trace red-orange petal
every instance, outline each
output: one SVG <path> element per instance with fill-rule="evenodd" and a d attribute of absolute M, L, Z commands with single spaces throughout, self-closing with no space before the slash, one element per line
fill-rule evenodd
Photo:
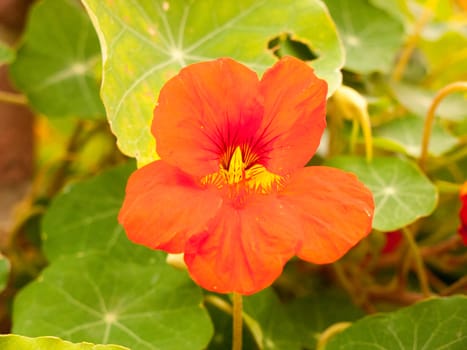
<path fill-rule="evenodd" d="M 163 161 L 156 161 L 134 172 L 129 178 L 126 189 L 126 195 L 118 219 L 120 223 L 124 227 L 129 238 L 136 243 L 156 249 L 162 249 L 168 252 L 175 253 L 183 252 L 186 241 L 192 235 L 205 230 L 208 220 L 215 215 L 221 206 L 222 200 L 219 196 L 218 190 L 214 188 L 201 186 L 193 177 L 170 165 Z"/>
<path fill-rule="evenodd" d="M 264 132 L 264 138 L 270 151 L 268 155 L 269 159 L 264 165 L 272 172 L 282 175 L 287 174 L 292 170 L 302 167 L 306 164 L 316 151 L 326 124 L 325 119 L 325 109 L 327 89 L 326 82 L 316 77 L 312 68 L 302 61 L 292 57 L 285 57 L 278 62 L 263 75 L 260 84 L 260 92 L 264 99 L 264 117 L 261 128 Z"/>
<path fill-rule="evenodd" d="M 317 166 L 304 168 L 298 171 L 291 177 L 290 182 L 281 193 L 280 198 L 284 203 L 293 207 L 300 216 L 303 226 L 304 233 L 302 245 L 298 249 L 297 254 L 301 259 L 315 263 L 330 263 L 337 260 L 370 232 L 374 208 L 373 196 L 369 190 L 352 174 L 333 168 Z"/>
<path fill-rule="evenodd" d="M 259 80 L 255 73 L 243 65 L 231 59 L 223 58 L 218 60 L 193 64 L 182 69 L 180 73 L 166 83 L 160 93 L 158 104 L 155 109 L 152 129 L 157 145 L 157 152 L 162 159 L 176 166 L 193 175 L 201 176 L 216 172 L 224 149 L 230 144 L 240 144 L 253 138 L 262 120 L 262 105 L 257 101 Z"/>
<path fill-rule="evenodd" d="M 185 252 L 185 260 L 192 278 L 203 288 L 220 293 L 235 292 L 247 295 L 254 293 L 270 285 L 280 275 L 286 261 L 294 255 L 301 231 L 298 220 L 290 209 L 285 206 L 274 196 L 269 196 L 253 194 L 249 196 L 245 205 L 242 209 L 236 208 L 227 203 L 222 207 L 217 217 L 210 222 L 209 229 L 201 234 L 193 236 L 188 242 Z"/>

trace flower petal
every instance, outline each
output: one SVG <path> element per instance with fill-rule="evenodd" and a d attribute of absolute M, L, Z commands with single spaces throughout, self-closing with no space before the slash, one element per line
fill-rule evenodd
<path fill-rule="evenodd" d="M 125 199 L 119 214 L 118 220 L 124 227 L 129 238 L 136 243 L 157 249 L 162 249 L 171 253 L 181 253 L 187 240 L 193 233 L 199 233 L 205 229 L 207 221 L 216 214 L 222 202 L 217 189 L 210 187 L 201 187 L 194 178 L 163 161 L 157 161 L 133 172 L 128 181 Z"/>
<path fill-rule="evenodd" d="M 185 250 L 185 260 L 192 278 L 205 289 L 221 293 L 236 292 L 243 294 L 252 294 L 270 285 L 279 276 L 286 261 L 294 255 L 300 236 L 301 230 L 298 219 L 291 211 L 273 196 L 253 194 L 248 197 L 246 205 L 240 209 L 226 203 L 211 222 L 207 231 L 190 239 Z"/>
<path fill-rule="evenodd" d="M 152 130 L 157 142 L 157 152 L 162 159 L 175 166 L 179 167 L 190 174 L 201 176 L 216 172 L 219 166 L 219 160 L 226 147 L 250 140 L 257 131 L 262 119 L 262 105 L 256 100 L 258 96 L 258 77 L 254 72 L 241 64 L 227 58 L 193 64 L 182 69 L 179 74 L 166 83 L 160 93 L 158 104 L 154 111 Z"/>
<path fill-rule="evenodd" d="M 290 182 L 281 193 L 280 199 L 286 204 L 292 206 L 300 216 L 304 226 L 304 240 L 297 253 L 300 258 L 315 263 L 330 263 L 337 260 L 370 232 L 374 208 L 373 196 L 369 190 L 352 174 L 328 167 L 317 166 L 305 168 L 297 172 L 291 177 Z"/>
<path fill-rule="evenodd" d="M 316 77 L 312 68 L 302 61 L 292 57 L 284 57 L 265 73 L 260 83 L 260 92 L 264 99 L 264 119 L 261 126 L 264 141 L 267 146 L 267 150 L 269 160 L 264 164 L 269 171 L 282 175 L 288 174 L 292 170 L 302 167 L 307 163 L 316 151 L 326 124 L 325 119 L 325 109 L 327 89 L 326 82 Z"/>

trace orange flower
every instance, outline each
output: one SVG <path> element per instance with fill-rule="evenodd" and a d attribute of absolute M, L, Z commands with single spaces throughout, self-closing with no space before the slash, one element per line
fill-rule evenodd
<path fill-rule="evenodd" d="M 183 69 L 162 88 L 154 115 L 152 131 L 157 141 L 157 152 L 162 158 L 134 172 L 127 183 L 126 196 L 118 218 L 130 239 L 139 244 L 173 253 L 183 253 L 190 275 L 201 286 L 211 291 L 250 294 L 269 286 L 280 274 L 285 263 L 295 255 L 313 263 L 328 263 L 336 261 L 370 231 L 374 205 L 371 193 L 351 174 L 330 167 L 304 167 L 316 150 L 325 126 L 326 83 L 316 77 L 310 67 L 298 59 L 286 56 L 266 72 L 260 81 L 255 73 L 239 63 L 227 58 L 191 65 Z"/>
<path fill-rule="evenodd" d="M 467 180 L 462 186 L 460 192 L 460 198 L 462 203 L 461 205 L 461 209 L 459 213 L 459 215 L 461 223 L 460 227 L 458 228 L 458 232 L 460 235 L 465 245 L 467 245 Z"/>

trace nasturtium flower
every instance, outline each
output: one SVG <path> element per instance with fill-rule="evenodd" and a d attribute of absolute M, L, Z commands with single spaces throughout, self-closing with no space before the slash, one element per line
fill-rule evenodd
<path fill-rule="evenodd" d="M 321 166 L 304 167 L 317 149 L 325 126 L 326 82 L 316 77 L 310 66 L 295 58 L 287 57 L 280 60 L 259 79 L 255 73 L 240 63 L 228 58 L 193 64 L 184 68 L 161 89 L 152 124 L 159 159 L 135 171 L 128 180 L 125 199 L 118 218 L 130 239 L 139 244 L 173 253 L 183 253 L 191 277 L 201 286 L 211 291 L 250 294 L 269 286 L 281 273 L 285 263 L 295 255 L 304 260 L 319 264 L 335 262 L 370 231 L 374 205 L 371 193 L 354 175 L 333 168 Z"/>
<path fill-rule="evenodd" d="M 460 225 L 458 229 L 458 232 L 461 237 L 463 241 L 464 245 L 467 245 L 467 180 L 461 187 L 460 194 L 461 204 L 461 208 L 459 214 L 460 221 Z"/>

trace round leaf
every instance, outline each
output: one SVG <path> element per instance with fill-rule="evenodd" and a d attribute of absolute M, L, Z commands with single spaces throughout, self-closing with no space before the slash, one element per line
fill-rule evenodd
<path fill-rule="evenodd" d="M 161 254 L 145 247 L 134 244 L 128 240 L 124 231 L 117 221 L 117 216 L 124 197 L 126 181 L 129 175 L 134 169 L 134 165 L 128 164 L 103 173 L 89 180 L 69 186 L 65 191 L 54 199 L 44 218 L 42 227 L 43 249 L 48 259 L 52 261 L 62 256 L 71 255 L 80 255 L 91 252 L 107 252 L 124 261 L 130 260 L 147 263 L 161 260 Z"/>
<path fill-rule="evenodd" d="M 82 343 L 74 344 L 55 337 L 49 337 L 51 336 L 32 338 L 11 334 L 6 335 L 0 335 L 0 348 L 3 350 L 44 350 L 48 349 L 59 350 L 128 350 L 130 349 L 115 345 L 96 345 L 89 343 Z"/>
<path fill-rule="evenodd" d="M 371 5 L 367 0 L 325 0 L 333 18 L 337 25 L 345 46 L 346 52 L 346 60 L 345 67 L 351 70 L 362 73 L 370 73 L 374 71 L 378 71 L 386 73 L 390 71 L 395 57 L 403 42 L 404 30 L 403 25 L 397 20 L 384 11 Z"/>
<path fill-rule="evenodd" d="M 100 61 L 99 45 L 97 37 L 88 16 L 76 0 L 45 0 L 36 3 L 31 10 L 24 36 L 22 45 L 18 51 L 16 60 L 10 65 L 10 72 L 15 85 L 26 94 L 32 107 L 39 112 L 49 116 L 61 116 L 68 115 L 84 117 L 101 117 L 105 113 L 99 95 L 99 86 L 95 73 Z"/>
<path fill-rule="evenodd" d="M 44 270 L 43 274 L 39 279 L 20 291 L 14 302 L 13 329 L 15 333 L 31 336 L 52 335 L 74 342 L 86 341 L 105 344 L 110 343 L 121 344 L 137 350 L 178 350 L 201 349 L 206 346 L 213 333 L 209 317 L 201 305 L 202 297 L 200 289 L 193 284 L 185 272 L 179 271 L 161 262 L 158 266 L 125 262 L 108 255 L 88 255 L 80 258 L 70 257 L 57 260 Z"/>
<path fill-rule="evenodd" d="M 435 209 L 437 202 L 437 189 L 413 163 L 399 158 L 391 157 L 374 158 L 369 164 L 365 159 L 358 157 L 337 157 L 330 160 L 327 165 L 337 167 L 356 174 L 361 181 L 372 191 L 375 202 L 375 210 L 373 224 L 373 228 L 382 231 L 394 231 L 411 223 L 421 217 L 429 215 Z"/>
<path fill-rule="evenodd" d="M 267 49 L 269 41 L 276 36 L 285 33 L 292 34 L 295 39 L 308 45 L 312 51 L 318 54 L 318 58 L 310 62 L 319 76 L 327 80 L 332 93 L 341 81 L 340 69 L 343 64 L 343 51 L 334 25 L 324 5 L 318 0 L 299 0 L 292 3 L 279 0 L 247 0 L 225 1 L 205 0 L 191 1 L 133 0 L 83 0 L 92 19 L 99 36 L 103 53 L 104 66 L 102 94 L 108 117 L 122 153 L 138 158 L 140 165 L 156 159 L 155 142 L 150 132 L 153 111 L 159 91 L 163 84 L 184 66 L 191 63 L 229 56 L 246 64 L 260 74 L 275 61 L 273 54 Z"/>
<path fill-rule="evenodd" d="M 398 148 L 402 148 L 405 153 L 413 157 L 419 157 L 421 152 L 422 132 L 424 125 L 424 120 L 415 116 L 407 116 L 403 118 L 396 119 L 374 129 L 375 143 L 387 149 L 393 149 L 390 144 L 382 143 L 382 141 L 391 141 L 395 143 Z M 431 134 L 429 146 L 429 154 L 436 156 L 440 156 L 449 151 L 458 144 L 458 139 L 451 135 L 439 122 L 435 122 Z"/>
<path fill-rule="evenodd" d="M 374 350 L 415 349 L 434 349 L 465 350 L 467 345 L 467 299 L 464 295 L 455 297 L 431 299 L 400 310 L 392 313 L 375 315 L 363 318 L 344 331 L 331 338 L 325 349 L 330 350 L 357 349 Z"/>

